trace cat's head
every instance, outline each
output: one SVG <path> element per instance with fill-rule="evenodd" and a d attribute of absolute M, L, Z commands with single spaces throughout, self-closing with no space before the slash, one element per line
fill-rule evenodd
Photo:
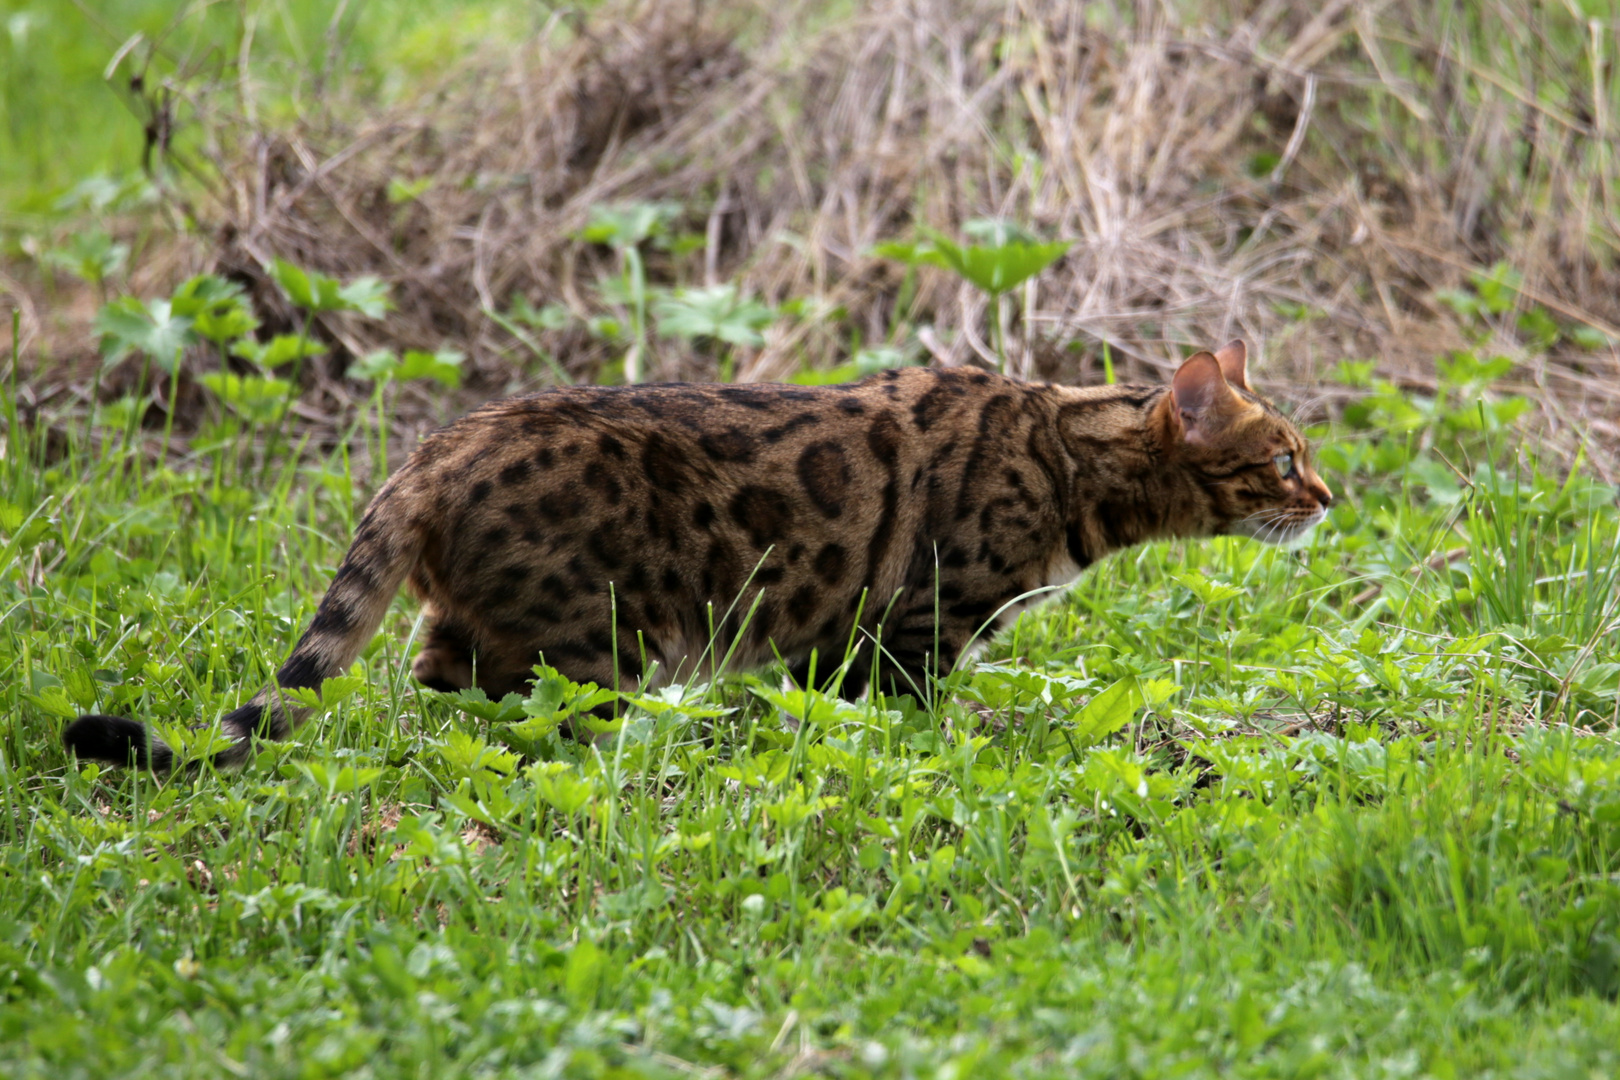
<path fill-rule="evenodd" d="M 1210 532 L 1219 535 L 1241 535 L 1280 544 L 1298 539 L 1324 519 L 1333 495 L 1312 469 L 1309 446 L 1295 426 L 1249 387 L 1246 371 L 1246 346 L 1239 340 L 1213 353 L 1201 351 L 1183 362 L 1172 380 L 1168 410 L 1172 455 L 1177 465 L 1191 472 L 1209 497 Z"/>

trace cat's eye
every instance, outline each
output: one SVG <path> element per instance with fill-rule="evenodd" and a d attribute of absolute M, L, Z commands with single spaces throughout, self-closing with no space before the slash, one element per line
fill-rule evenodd
<path fill-rule="evenodd" d="M 1273 463 L 1281 477 L 1286 478 L 1292 474 L 1293 470 L 1293 455 L 1289 453 L 1277 454 L 1273 459 Z"/>

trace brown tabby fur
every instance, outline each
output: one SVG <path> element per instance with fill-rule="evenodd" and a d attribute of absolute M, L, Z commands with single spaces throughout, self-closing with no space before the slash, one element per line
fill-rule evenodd
<path fill-rule="evenodd" d="M 283 738 L 302 717 L 277 689 L 315 686 L 348 668 L 374 634 L 402 582 L 421 599 L 432 624 L 412 671 L 427 686 L 446 690 L 478 685 L 494 697 L 523 688 L 540 658 L 572 679 L 622 688 L 712 675 L 720 657 L 746 669 L 783 657 L 796 680 L 837 678 L 840 694 L 856 696 L 874 670 L 883 689 L 915 690 L 959 661 L 967 648 L 1110 553 L 1145 540 L 1238 533 L 1271 540 L 1297 537 L 1321 519 L 1332 497 L 1309 467 L 1307 447 L 1294 426 L 1248 388 L 1242 342 L 1186 360 L 1170 386 L 1069 387 L 1026 383 L 976 370 L 911 368 L 837 386 L 693 385 L 563 388 L 492 402 L 428 438 L 373 499 L 318 611 L 273 684 L 222 721 L 235 744 L 217 759 L 228 764 L 247 757 L 253 736 Z M 66 741 L 80 755 L 167 768 L 173 754 L 134 721 L 86 716 L 69 727 Z M 1284 477 L 1273 458 L 1291 453 L 1294 471 Z"/>

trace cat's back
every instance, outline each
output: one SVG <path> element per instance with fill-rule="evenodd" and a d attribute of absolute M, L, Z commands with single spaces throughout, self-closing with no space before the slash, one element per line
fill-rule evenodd
<path fill-rule="evenodd" d="M 475 504 L 507 488 L 540 483 L 594 492 L 613 504 L 634 487 L 671 497 L 753 476 L 776 475 L 784 499 L 804 498 L 829 517 L 838 517 L 850 495 L 860 495 L 864 473 L 879 474 L 927 456 L 927 446 L 954 432 L 970 432 L 981 425 L 986 404 L 1004 403 L 1034 387 L 1009 378 L 977 370 L 905 368 L 882 372 L 857 382 L 827 386 L 675 384 L 556 388 L 490 402 L 428 438 L 413 456 L 409 467 L 430 475 L 435 483 L 462 485 Z"/>

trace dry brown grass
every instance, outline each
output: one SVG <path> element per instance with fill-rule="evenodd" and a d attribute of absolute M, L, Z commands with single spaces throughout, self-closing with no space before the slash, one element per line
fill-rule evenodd
<path fill-rule="evenodd" d="M 605 3 L 585 18 L 554 18 L 525 43 L 494 43 L 406 104 L 378 113 L 340 95 L 296 125 L 255 123 L 236 83 L 189 88 L 207 182 L 172 202 L 196 227 L 170 249 L 172 266 L 226 271 L 248 282 L 272 324 L 290 319 L 261 268 L 273 256 L 340 274 L 375 273 L 393 282 L 400 310 L 383 324 L 328 319 L 320 329 L 338 347 L 306 398 L 306 413 L 336 412 L 346 357 L 371 346 L 465 349 L 476 367 L 472 397 L 539 382 L 543 368 L 485 312 L 525 299 L 565 304 L 581 317 L 609 310 L 593 283 L 614 271 L 611 252 L 575 238 L 594 203 L 674 199 L 705 246 L 682 258 L 649 252 L 649 274 L 656 283 L 733 281 L 770 302 L 815 295 L 845 310 L 844 318 L 780 325 L 740 369 L 741 379 L 771 379 L 847 357 L 853 332 L 867 342 L 920 335 L 941 362 L 960 363 L 983 351 L 988 315 L 983 297 L 940 272 L 927 271 L 901 311 L 903 269 L 869 251 L 925 225 L 953 234 L 966 219 L 1001 216 L 1076 242 L 1068 257 L 1024 290 L 1009 352 L 1017 370 L 1064 379 L 1097 379 L 1105 341 L 1126 375 L 1153 376 L 1186 347 L 1242 336 L 1260 345 L 1259 377 L 1295 400 L 1332 398 L 1325 372 L 1342 357 L 1377 358 L 1381 372 L 1419 388 L 1432 384 L 1435 356 L 1470 344 L 1516 357 L 1515 382 L 1537 391 L 1545 431 L 1564 445 L 1590 436 L 1606 472 L 1620 438 L 1620 363 L 1614 349 L 1531 351 L 1510 313 L 1488 325 L 1466 323 L 1435 297 L 1501 259 L 1525 275 L 1520 304 L 1620 336 L 1614 131 L 1616 27 L 1526 0 L 1204 3 L 1081 4 L 1041 0 L 886 0 L 834 17 L 827 2 Z M 575 326 L 542 339 L 575 377 L 588 377 L 616 352 Z M 658 340 L 648 374 L 656 379 L 712 375 L 714 357 L 701 349 Z M 403 207 L 385 197 L 391 179 L 432 183 Z"/>

